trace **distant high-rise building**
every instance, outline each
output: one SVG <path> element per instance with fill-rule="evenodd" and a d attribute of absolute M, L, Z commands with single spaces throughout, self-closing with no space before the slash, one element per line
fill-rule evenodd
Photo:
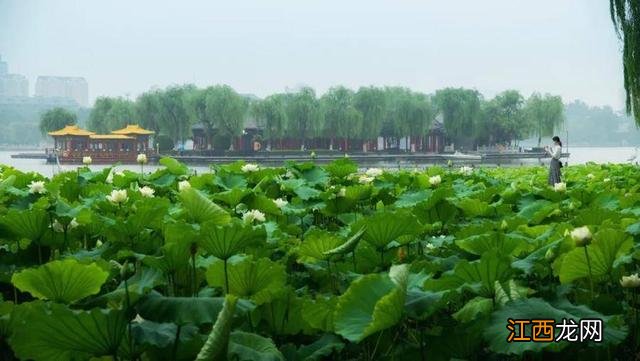
<path fill-rule="evenodd" d="M 2 61 L 0 56 L 0 96 L 5 97 L 27 97 L 29 92 L 28 80 L 25 76 L 18 74 L 8 74 L 8 65 L 6 62 Z"/>
<path fill-rule="evenodd" d="M 0 77 L 7 75 L 8 71 L 8 65 L 6 62 L 2 61 L 2 57 L 0 55 Z"/>
<path fill-rule="evenodd" d="M 48 76 L 39 76 L 36 81 L 35 94 L 38 97 L 58 97 L 74 99 L 78 104 L 84 107 L 88 106 L 88 85 L 85 79 L 81 77 L 70 77 Z"/>
<path fill-rule="evenodd" d="M 0 96 L 13 97 L 28 97 L 29 91 L 28 81 L 26 77 L 22 75 L 18 74 L 7 74 L 0 77 Z"/>

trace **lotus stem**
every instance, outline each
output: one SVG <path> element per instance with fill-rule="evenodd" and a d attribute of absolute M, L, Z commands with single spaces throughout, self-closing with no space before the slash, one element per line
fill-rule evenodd
<path fill-rule="evenodd" d="M 223 262 L 224 267 L 225 285 L 225 294 L 228 294 L 229 292 L 229 285 L 228 274 L 227 263 L 227 259 L 224 259 Z"/>
<path fill-rule="evenodd" d="M 587 246 L 584 246 L 585 257 L 586 257 L 589 273 L 590 291 L 590 295 L 591 303 L 593 303 L 594 291 L 593 278 L 591 265 L 589 256 L 587 248 Z"/>
<path fill-rule="evenodd" d="M 173 355 L 172 359 L 175 360 L 177 360 L 177 354 L 179 342 L 179 339 L 181 331 L 181 325 L 178 325 L 177 327 L 176 334 L 173 346 L 172 355 Z"/>

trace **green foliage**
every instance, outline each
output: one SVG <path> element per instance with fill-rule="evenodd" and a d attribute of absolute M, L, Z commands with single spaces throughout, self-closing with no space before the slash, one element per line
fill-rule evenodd
<path fill-rule="evenodd" d="M 64 108 L 54 108 L 49 110 L 42 114 L 39 127 L 41 133 L 45 135 L 49 132 L 61 129 L 68 125 L 73 125 L 77 123 L 77 116 L 75 113 L 68 110 Z"/>

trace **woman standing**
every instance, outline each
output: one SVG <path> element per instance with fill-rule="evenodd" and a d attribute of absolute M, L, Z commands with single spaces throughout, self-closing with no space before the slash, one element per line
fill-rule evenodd
<path fill-rule="evenodd" d="M 561 173 L 560 169 L 562 166 L 560 160 L 562 153 L 562 143 L 557 135 L 552 138 L 554 144 L 550 147 L 545 147 L 545 151 L 552 157 L 550 164 L 548 180 L 548 184 L 552 186 L 558 183 L 561 183 Z"/>

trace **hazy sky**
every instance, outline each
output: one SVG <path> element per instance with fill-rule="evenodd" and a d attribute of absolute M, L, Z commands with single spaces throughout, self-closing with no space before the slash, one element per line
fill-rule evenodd
<path fill-rule="evenodd" d="M 623 104 L 622 73 L 619 44 L 609 17 L 608 1 L 598 0 L 365 0 L 276 0 L 178 1 L 0 0 L 0 54 L 9 63 L 10 71 L 27 75 L 32 92 L 37 75 L 84 76 L 88 81 L 91 101 L 101 95 L 133 97 L 152 87 L 164 87 L 171 84 L 194 83 L 200 86 L 226 82 L 240 92 L 262 96 L 304 84 L 323 92 L 331 86 L 341 84 L 354 88 L 364 85 L 403 85 L 426 93 L 447 86 L 476 88 L 488 98 L 505 89 L 517 89 L 527 96 L 534 91 L 560 94 L 566 102 L 578 98 L 594 105 L 610 105 L 620 109 Z"/>

